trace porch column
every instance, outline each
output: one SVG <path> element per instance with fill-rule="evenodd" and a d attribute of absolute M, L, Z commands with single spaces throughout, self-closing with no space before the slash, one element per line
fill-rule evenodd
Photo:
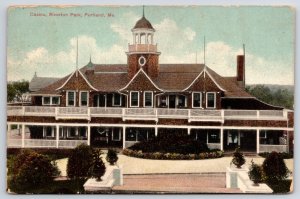
<path fill-rule="evenodd" d="M 257 144 L 257 153 L 261 152 L 260 151 L 260 145 L 259 147 L 260 143 L 260 133 L 259 129 L 255 130 L 257 131 L 257 136 L 256 134 L 257 138 L 257 142 L 256 140 Z"/>
<path fill-rule="evenodd" d="M 224 141 L 223 136 L 223 128 L 221 128 L 220 131 L 220 150 L 223 150 L 223 139 Z"/>
<path fill-rule="evenodd" d="M 9 122 L 7 125 L 7 132 L 10 132 L 11 130 L 11 124 Z"/>
<path fill-rule="evenodd" d="M 59 125 L 56 125 L 56 148 L 59 148 Z"/>
<path fill-rule="evenodd" d="M 22 129 L 22 148 L 26 147 L 25 146 L 25 126 L 23 123 L 21 127 Z"/>
<path fill-rule="evenodd" d="M 126 128 L 127 127 L 123 126 L 123 149 L 125 149 L 125 143 L 126 139 L 125 141 L 126 137 Z"/>
<path fill-rule="evenodd" d="M 87 127 L 87 145 L 91 146 L 90 145 L 91 133 L 91 129 L 90 128 L 92 127 L 88 126 Z"/>
<path fill-rule="evenodd" d="M 158 133 L 158 129 L 159 128 L 155 127 L 155 137 L 157 137 Z"/>
<path fill-rule="evenodd" d="M 186 129 L 188 130 L 188 135 L 190 135 L 191 128 Z"/>
<path fill-rule="evenodd" d="M 286 137 L 286 149 L 287 147 L 286 151 L 287 153 L 291 153 L 290 152 L 289 148 L 290 150 L 289 143 L 289 131 L 285 131 L 287 132 Z"/>

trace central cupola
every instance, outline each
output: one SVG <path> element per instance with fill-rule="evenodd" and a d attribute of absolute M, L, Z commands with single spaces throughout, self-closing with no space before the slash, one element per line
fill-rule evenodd
<path fill-rule="evenodd" d="M 143 14 L 142 18 L 137 21 L 134 27 L 131 31 L 132 31 L 133 40 L 132 44 L 128 44 L 128 52 L 126 52 L 128 59 L 127 58 L 128 70 L 128 75 L 131 79 L 137 72 L 141 67 L 149 76 L 154 78 L 158 76 L 159 68 L 159 58 L 160 52 L 157 52 L 157 44 L 154 44 L 154 38 L 153 40 L 155 30 L 152 25 L 145 17 L 144 12 L 144 7 L 143 10 Z"/>

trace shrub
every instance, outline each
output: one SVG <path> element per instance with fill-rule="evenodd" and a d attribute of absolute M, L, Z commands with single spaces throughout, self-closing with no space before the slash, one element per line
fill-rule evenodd
<path fill-rule="evenodd" d="M 24 150 L 12 160 L 12 164 L 10 165 L 9 170 L 10 175 L 8 179 L 8 186 L 13 192 L 20 193 L 30 193 L 34 189 L 42 187 L 49 183 L 53 182 L 54 177 L 59 175 L 58 169 L 56 165 L 51 163 L 51 160 L 46 156 L 35 152 L 30 150 Z"/>
<path fill-rule="evenodd" d="M 79 179 L 91 177 L 90 168 L 92 167 L 94 159 L 93 158 L 93 151 L 91 147 L 85 144 L 82 144 L 73 149 L 73 150 L 68 160 L 67 167 L 67 175 L 72 179 L 79 178 Z"/>
<path fill-rule="evenodd" d="M 251 181 L 252 180 L 254 183 L 254 185 L 258 185 L 258 183 L 262 181 L 262 170 L 261 166 L 258 165 L 253 162 L 253 159 L 251 162 L 251 165 L 249 169 L 248 175 Z"/>
<path fill-rule="evenodd" d="M 281 152 L 277 153 L 284 159 L 289 159 L 293 158 L 293 154 L 291 153 Z M 259 153 L 260 156 L 265 158 L 269 156 L 271 154 L 268 152 L 262 152 L 264 153 Z"/>
<path fill-rule="evenodd" d="M 188 134 L 184 133 L 171 133 L 163 132 L 156 137 L 150 140 L 144 141 L 137 143 L 130 147 L 128 148 L 135 151 L 150 152 L 171 153 L 177 153 L 186 155 L 187 154 L 197 154 L 203 152 L 209 151 L 207 144 L 197 140 L 193 140 Z"/>
<path fill-rule="evenodd" d="M 101 151 L 102 150 L 96 149 L 93 151 L 93 164 L 91 168 L 91 176 L 95 178 L 97 182 L 98 181 L 101 181 L 101 177 L 105 174 L 106 168 L 104 162 L 102 161 L 101 154 L 102 154 Z"/>
<path fill-rule="evenodd" d="M 116 151 L 112 149 L 109 149 L 106 157 L 107 162 L 111 163 L 110 164 L 110 165 L 114 165 L 117 161 L 118 159 Z"/>
<path fill-rule="evenodd" d="M 269 181 L 278 181 L 283 180 L 288 177 L 289 173 L 290 173 L 282 157 L 276 152 L 273 152 L 268 155 L 268 156 L 264 161 L 262 167 L 263 165 L 263 170 L 266 176 L 266 180 Z"/>
<path fill-rule="evenodd" d="M 240 147 L 236 148 L 234 153 L 233 156 L 232 162 L 235 166 L 236 165 L 237 168 L 241 168 L 241 166 L 245 164 L 246 161 L 245 160 L 243 153 L 241 153 L 239 148 Z"/>

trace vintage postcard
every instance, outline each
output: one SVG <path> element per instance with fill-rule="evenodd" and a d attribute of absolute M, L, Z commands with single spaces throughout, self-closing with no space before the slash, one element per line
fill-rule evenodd
<path fill-rule="evenodd" d="M 272 194 L 293 192 L 294 98 L 295 9 L 288 6 L 79 6 L 35 6 L 13 6 L 8 8 L 7 65 L 7 192 L 13 194 L 78 194 L 103 193 L 120 194 L 155 193 L 231 193 L 238 194 L 251 193 Z"/>

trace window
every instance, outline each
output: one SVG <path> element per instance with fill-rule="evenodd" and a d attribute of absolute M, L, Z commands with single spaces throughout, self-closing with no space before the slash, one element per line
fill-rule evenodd
<path fill-rule="evenodd" d="M 179 108 L 187 106 L 186 105 L 186 97 L 182 95 L 179 95 L 178 98 L 178 106 Z"/>
<path fill-rule="evenodd" d="M 144 92 L 144 107 L 153 107 L 153 92 L 148 92 L 150 91 L 146 92 L 148 91 Z"/>
<path fill-rule="evenodd" d="M 193 108 L 201 108 L 202 106 L 202 102 L 201 97 L 202 99 L 202 94 L 199 92 L 195 93 L 193 93 Z"/>
<path fill-rule="evenodd" d="M 160 107 L 167 107 L 167 97 L 165 96 L 161 96 L 160 99 Z"/>
<path fill-rule="evenodd" d="M 216 108 L 216 98 L 215 100 L 216 96 L 216 93 L 210 92 L 207 93 L 206 106 L 208 108 Z"/>
<path fill-rule="evenodd" d="M 207 134 L 208 138 L 208 143 L 220 143 L 220 132 L 214 131 L 212 132 L 208 132 L 208 136 Z"/>
<path fill-rule="evenodd" d="M 52 97 L 52 105 L 59 105 L 60 101 L 60 98 L 56 96 L 57 97 Z"/>
<path fill-rule="evenodd" d="M 80 127 L 78 128 L 79 134 L 79 136 L 82 137 L 86 137 L 86 129 L 87 131 L 86 127 Z"/>
<path fill-rule="evenodd" d="M 139 92 L 137 91 L 132 91 L 130 94 L 130 98 L 131 98 L 130 102 L 130 106 L 133 107 L 138 107 L 139 105 Z"/>
<path fill-rule="evenodd" d="M 80 94 L 80 106 L 88 106 L 88 92 L 86 91 L 81 91 Z"/>
<path fill-rule="evenodd" d="M 50 105 L 51 98 L 49 97 L 43 97 L 43 105 Z"/>
<path fill-rule="evenodd" d="M 54 133 L 53 130 L 56 130 L 52 128 L 54 127 L 48 126 L 44 128 L 45 132 L 45 137 L 54 137 Z"/>
<path fill-rule="evenodd" d="M 60 98 L 57 96 L 51 96 L 53 97 L 49 96 L 44 96 L 42 100 L 42 104 L 45 105 L 59 105 L 60 101 Z"/>
<path fill-rule="evenodd" d="M 112 135 L 112 140 L 115 141 L 120 141 L 121 139 L 121 135 L 120 130 L 122 129 L 118 128 L 113 128 L 112 131 L 113 132 Z"/>
<path fill-rule="evenodd" d="M 75 137 L 76 135 L 76 128 L 75 127 L 71 127 L 70 129 L 69 127 L 69 136 L 67 137 Z"/>
<path fill-rule="evenodd" d="M 126 129 L 126 141 L 137 141 L 137 134 L 135 130 L 131 129 Z"/>
<path fill-rule="evenodd" d="M 73 91 L 67 91 L 67 106 L 75 106 L 75 92 Z"/>
<path fill-rule="evenodd" d="M 121 106 L 121 95 L 119 94 L 113 94 L 113 106 Z"/>

